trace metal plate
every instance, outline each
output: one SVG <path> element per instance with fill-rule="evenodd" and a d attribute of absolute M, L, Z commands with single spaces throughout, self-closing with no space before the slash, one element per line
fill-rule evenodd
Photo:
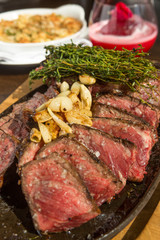
<path fill-rule="evenodd" d="M 14 163 L 6 173 L 5 176 L 5 184 L 1 190 L 0 201 L 0 234 L 1 240 L 34 240 L 32 239 L 41 240 L 39 239 L 48 240 L 92 240 L 97 239 L 101 240 L 106 239 L 110 239 L 123 229 L 132 219 L 138 215 L 138 214 L 147 203 L 160 181 L 160 139 L 157 144 L 153 148 L 149 163 L 147 167 L 147 174 L 142 183 L 135 183 L 127 182 L 126 186 L 116 198 L 112 200 L 110 204 L 104 203 L 101 207 L 102 214 L 79 227 L 69 231 L 61 233 L 40 236 L 34 229 L 32 221 L 28 207 L 21 190 L 21 187 L 17 183 L 19 178 L 16 172 L 16 164 Z M 43 92 L 46 90 L 46 86 L 41 86 L 18 101 L 18 103 L 27 100 L 37 91 Z M 1 117 L 6 115 L 12 111 L 12 105 L 0 115 Z M 160 135 L 160 127 L 158 130 Z"/>

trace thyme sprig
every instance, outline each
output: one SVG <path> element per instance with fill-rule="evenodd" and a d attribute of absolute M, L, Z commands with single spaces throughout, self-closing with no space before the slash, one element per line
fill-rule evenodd
<path fill-rule="evenodd" d="M 128 86 L 131 90 L 135 91 L 137 87 L 143 85 L 144 82 L 148 82 L 148 79 L 152 78 L 156 79 L 156 69 L 150 60 L 146 58 L 148 55 L 148 53 L 143 52 L 142 47 L 140 47 L 131 51 L 124 48 L 122 52 L 115 49 L 109 50 L 105 49 L 96 46 L 92 47 L 73 44 L 67 44 L 63 46 L 49 46 L 45 47 L 48 54 L 46 58 L 41 67 L 31 71 L 29 77 L 30 75 L 31 82 L 35 79 L 43 78 L 42 79 L 44 83 L 53 78 L 60 82 L 62 78 L 71 76 L 76 75 L 87 74 L 94 77 L 98 80 L 105 82 L 111 82 L 115 83 L 124 84 Z"/>

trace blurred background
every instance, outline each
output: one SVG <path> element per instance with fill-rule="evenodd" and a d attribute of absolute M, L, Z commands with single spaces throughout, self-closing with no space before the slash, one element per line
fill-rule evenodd
<path fill-rule="evenodd" d="M 94 1 L 92 0 L 47 0 L 4 0 L 0 0 L 0 12 L 1 12 L 18 9 L 29 8 L 35 8 L 40 7 L 45 8 L 43 7 L 55 8 L 65 4 L 73 3 L 81 5 L 85 10 L 86 15 L 86 19 L 88 22 L 90 12 Z M 155 9 L 157 17 L 158 26 L 159 28 L 159 32 L 158 37 L 154 45 L 150 51 L 150 56 L 151 58 L 156 60 L 160 60 L 160 0 L 150 0 L 155 3 L 154 4 Z"/>

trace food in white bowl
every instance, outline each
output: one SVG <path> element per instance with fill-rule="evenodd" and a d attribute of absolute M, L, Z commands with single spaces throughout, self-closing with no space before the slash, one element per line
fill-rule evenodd
<path fill-rule="evenodd" d="M 81 25 L 80 29 L 76 32 L 70 33 L 67 37 L 63 30 L 61 34 L 62 38 L 57 39 L 53 40 L 45 39 L 46 41 L 39 39 L 40 42 L 28 42 L 30 43 L 22 42 L 9 42 L 0 40 L 0 57 L 6 56 L 9 60 L 11 57 L 12 61 L 8 60 L 8 64 L 37 64 L 45 58 L 45 51 L 44 47 L 48 45 L 58 45 L 67 41 L 72 40 L 83 38 L 87 35 L 87 24 L 85 18 L 85 14 L 84 10 L 81 6 L 74 4 L 68 4 L 55 9 L 49 8 L 38 8 L 24 9 L 5 12 L 0 14 L 0 22 L 3 18 L 3 21 L 15 21 L 21 15 L 31 16 L 40 15 L 43 19 L 44 15 L 49 15 L 53 14 L 60 15 L 65 19 L 76 19 L 77 23 L 79 22 Z M 71 28 L 74 26 L 72 24 Z"/>
<path fill-rule="evenodd" d="M 52 14 L 41 15 L 35 14 L 37 15 L 19 15 L 17 19 L 9 20 L 5 20 L 3 18 L 0 22 L 0 40 L 2 41 L 14 43 L 33 43 L 50 41 L 59 39 L 72 35 L 77 32 L 82 28 L 82 22 L 79 20 L 75 18 L 71 17 L 65 17 L 61 15 L 59 15 L 55 13 L 50 13 Z"/>

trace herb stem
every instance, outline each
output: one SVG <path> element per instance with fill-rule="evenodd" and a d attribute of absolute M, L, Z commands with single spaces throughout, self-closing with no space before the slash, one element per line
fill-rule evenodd
<path fill-rule="evenodd" d="M 104 49 L 101 47 L 93 46 L 95 47 L 84 46 L 72 44 L 66 44 L 66 45 L 57 47 L 55 46 L 47 46 L 46 51 L 48 54 L 45 60 L 40 67 L 30 72 L 30 78 L 32 83 L 34 79 L 42 78 L 43 82 L 49 81 L 53 78 L 60 82 L 62 78 L 71 76 L 76 75 L 87 74 L 97 79 L 98 81 L 118 83 L 127 85 L 134 92 L 138 86 L 143 86 L 143 83 L 148 81 L 149 77 L 150 78 L 156 79 L 156 69 L 150 60 L 145 57 L 149 54 L 143 52 L 141 47 L 138 48 L 131 51 L 124 49 L 120 51 L 114 49 L 110 50 Z"/>

